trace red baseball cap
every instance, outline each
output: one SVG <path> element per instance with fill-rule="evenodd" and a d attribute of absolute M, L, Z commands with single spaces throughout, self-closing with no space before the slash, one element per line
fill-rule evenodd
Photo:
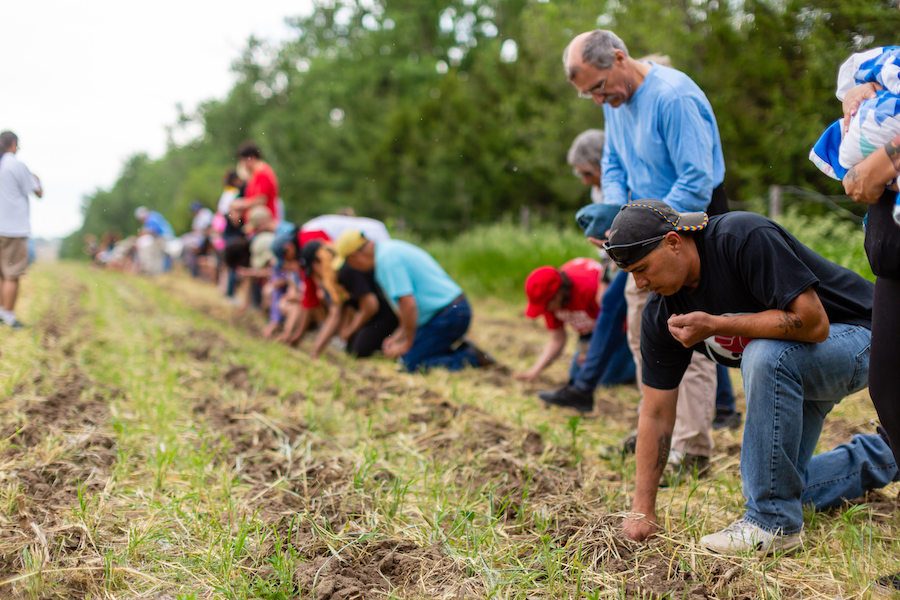
<path fill-rule="evenodd" d="M 536 318 L 546 312 L 546 305 L 555 295 L 561 286 L 562 278 L 559 272 L 554 267 L 544 266 L 533 271 L 527 278 L 525 284 L 525 290 L 528 300 L 525 315 L 530 318 Z"/>

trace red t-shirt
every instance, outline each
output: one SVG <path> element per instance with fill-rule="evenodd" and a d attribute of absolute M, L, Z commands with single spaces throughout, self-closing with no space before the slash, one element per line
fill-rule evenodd
<path fill-rule="evenodd" d="M 278 181 L 271 167 L 266 163 L 262 163 L 260 167 L 252 174 L 244 190 L 244 197 L 249 199 L 261 195 L 266 196 L 266 205 L 273 216 L 278 216 L 276 199 L 279 197 L 279 192 Z M 247 215 L 245 210 L 244 219 L 246 223 Z"/>
<path fill-rule="evenodd" d="M 570 298 L 565 307 L 558 311 L 544 313 L 547 328 L 551 330 L 560 329 L 567 323 L 573 327 L 580 335 L 592 334 L 600 309 L 596 298 L 600 280 L 603 274 L 603 267 L 599 262 L 586 258 L 577 258 L 566 263 L 559 268 L 572 280 L 572 289 Z"/>

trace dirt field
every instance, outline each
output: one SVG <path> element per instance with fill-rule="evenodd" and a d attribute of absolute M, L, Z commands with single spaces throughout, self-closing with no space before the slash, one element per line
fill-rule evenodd
<path fill-rule="evenodd" d="M 64 264 L 40 266 L 25 282 L 20 314 L 30 327 L 22 332 L 0 331 L 0 598 L 314 598 L 318 600 L 361 598 L 868 598 L 871 579 L 898 566 L 897 485 L 828 513 L 807 513 L 805 550 L 779 559 L 723 558 L 699 549 L 698 538 L 740 517 L 740 431 L 717 432 L 712 476 L 659 494 L 662 533 L 649 544 L 635 544 L 616 535 L 621 516 L 630 507 L 634 459 L 609 451 L 636 423 L 637 388 L 629 386 L 597 392 L 595 413 L 585 416 L 541 406 L 535 391 L 561 384 L 567 376 L 564 359 L 537 385 L 520 384 L 499 370 L 407 375 L 383 359 L 355 362 L 332 350 L 319 362 L 307 357 L 308 341 L 295 351 L 257 338 L 261 317 L 239 317 L 212 288 L 177 275 L 153 281 Z M 472 338 L 514 370 L 530 365 L 545 340 L 542 325 L 519 317 L 522 307 L 476 300 Z M 874 413 L 864 393 L 841 403 L 826 422 L 820 450 L 848 441 L 853 433 L 874 431 Z"/>

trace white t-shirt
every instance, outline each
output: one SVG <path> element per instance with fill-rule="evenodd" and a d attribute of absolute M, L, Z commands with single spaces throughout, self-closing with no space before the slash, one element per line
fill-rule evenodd
<path fill-rule="evenodd" d="M 384 223 L 374 219 L 363 217 L 355 217 L 339 215 L 323 215 L 310 220 L 301 226 L 301 232 L 323 231 L 335 243 L 342 233 L 349 230 L 358 230 L 370 241 L 377 242 L 390 239 L 390 235 Z"/>
<path fill-rule="evenodd" d="M 200 233 L 211 227 L 214 215 L 212 211 L 207 207 L 203 207 L 196 213 L 192 222 L 192 231 Z"/>
<path fill-rule="evenodd" d="M 217 210 L 218 214 L 227 215 L 231 204 L 239 195 L 239 188 L 229 187 L 224 190 L 218 202 Z"/>
<path fill-rule="evenodd" d="M 0 236 L 7 237 L 27 237 L 31 236 L 30 223 L 30 210 L 28 194 L 40 190 L 39 181 L 31 173 L 25 164 L 16 159 L 14 153 L 8 152 L 0 155 Z"/>

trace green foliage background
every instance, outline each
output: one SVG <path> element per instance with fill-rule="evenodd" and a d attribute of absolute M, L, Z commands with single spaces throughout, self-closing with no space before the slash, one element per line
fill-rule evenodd
<path fill-rule="evenodd" d="M 85 225 L 65 242 L 64 255 L 78 255 L 82 235 L 115 229 L 127 234 L 138 228 L 131 212 L 142 203 L 163 212 L 179 232 L 189 228 L 188 203 L 197 198 L 214 208 L 225 169 L 234 164 L 234 151 L 244 139 L 257 140 L 279 177 L 289 220 L 300 221 L 350 205 L 360 214 L 404 224 L 420 238 L 448 237 L 476 225 L 493 223 L 525 206 L 543 219 L 573 228 L 571 216 L 587 199 L 587 192 L 564 163 L 570 141 L 585 128 L 602 126 L 602 112 L 589 101 L 577 99 L 560 66 L 562 50 L 574 34 L 599 26 L 617 31 L 634 55 L 665 54 L 705 90 L 717 114 L 726 158 L 726 187 L 731 200 L 753 203 L 764 197 L 770 184 L 792 184 L 838 195 L 840 186 L 821 175 L 807 159 L 808 150 L 825 126 L 841 114 L 833 92 L 837 67 L 853 50 L 896 42 L 900 12 L 885 0 L 796 1 L 792 0 L 564 0 L 319 0 L 312 15 L 291 18 L 297 38 L 274 48 L 252 38 L 234 64 L 236 83 L 226 98 L 211 100 L 185 113 L 172 127 L 173 140 L 192 130 L 202 132 L 186 145 L 171 143 L 165 155 L 155 161 L 142 154 L 128 160 L 116 184 L 85 199 Z M 517 45 L 516 60 L 501 60 L 501 48 Z"/>

